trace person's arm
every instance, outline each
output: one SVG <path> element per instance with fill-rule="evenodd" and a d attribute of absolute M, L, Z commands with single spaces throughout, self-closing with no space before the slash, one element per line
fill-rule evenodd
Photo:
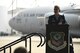
<path fill-rule="evenodd" d="M 66 22 L 65 17 L 66 16 L 62 15 L 63 19 L 62 23 L 65 24 L 67 24 L 67 20 Z"/>
<path fill-rule="evenodd" d="M 49 24 L 53 23 L 52 22 L 51 16 L 50 18 L 49 16 L 48 23 Z"/>

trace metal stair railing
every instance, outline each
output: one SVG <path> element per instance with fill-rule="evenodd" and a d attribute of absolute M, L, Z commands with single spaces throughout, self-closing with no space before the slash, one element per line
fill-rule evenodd
<path fill-rule="evenodd" d="M 43 34 L 39 33 L 31 33 L 25 36 L 23 36 L 20 38 L 4 46 L 0 47 L 0 52 L 3 51 L 5 52 L 3 53 L 6 53 L 6 49 L 9 48 L 10 48 L 10 53 L 11 53 L 12 47 L 11 49 L 12 46 L 17 44 L 23 41 L 25 41 L 25 47 L 27 47 L 27 40 L 29 37 L 30 41 L 29 43 L 30 43 L 29 47 L 30 47 L 29 51 L 30 50 L 29 52 L 31 53 L 31 37 L 35 35 L 38 35 L 39 36 L 41 40 L 39 44 L 38 46 L 37 44 L 37 47 L 42 46 L 45 44 L 46 40 L 46 38 Z M 42 37 L 44 37 L 44 42 L 42 44 Z"/>

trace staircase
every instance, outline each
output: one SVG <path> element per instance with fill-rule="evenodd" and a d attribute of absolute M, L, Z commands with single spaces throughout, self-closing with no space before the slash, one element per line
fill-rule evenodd
<path fill-rule="evenodd" d="M 36 35 L 39 36 L 41 41 L 40 42 L 37 46 L 37 47 L 42 46 L 45 44 L 45 38 L 46 40 L 45 36 L 40 33 L 31 33 L 25 36 L 22 36 L 22 37 L 12 42 L 1 47 L 0 48 L 0 53 L 7 53 L 7 50 L 10 51 L 8 53 L 12 53 L 13 47 L 18 44 L 22 42 L 24 42 L 24 44 L 25 48 L 29 49 L 29 51 L 28 49 L 29 53 L 31 53 L 32 49 L 32 45 L 31 47 L 32 43 L 32 37 Z M 44 38 L 44 42 L 43 40 Z M 28 45 L 28 43 L 29 43 L 29 44 Z"/>

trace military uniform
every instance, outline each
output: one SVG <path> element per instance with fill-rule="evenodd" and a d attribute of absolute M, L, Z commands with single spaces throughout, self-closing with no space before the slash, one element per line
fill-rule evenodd
<path fill-rule="evenodd" d="M 50 17 L 49 15 L 48 24 L 58 25 L 56 24 L 67 24 L 66 19 L 65 21 L 65 16 L 64 15 L 54 16 L 56 15 L 51 15 Z M 70 43 L 71 45 L 72 44 L 71 46 L 70 44 L 70 49 L 70 53 L 74 53 L 73 48 L 72 38 L 70 35 Z"/>

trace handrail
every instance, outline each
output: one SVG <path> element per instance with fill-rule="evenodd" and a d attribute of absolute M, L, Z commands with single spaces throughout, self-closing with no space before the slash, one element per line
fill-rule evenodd
<path fill-rule="evenodd" d="M 5 52 L 5 49 L 10 48 L 12 48 L 10 47 L 20 42 L 25 40 L 26 39 L 30 38 L 35 35 L 38 35 L 39 36 L 41 40 L 38 46 L 36 47 L 43 46 L 45 43 L 45 38 L 46 40 L 45 36 L 40 33 L 31 33 L 18 39 L 6 45 L 1 47 L 0 50 L 0 52 L 4 50 Z M 44 41 L 42 45 L 42 35 L 44 37 Z"/>
<path fill-rule="evenodd" d="M 46 42 L 46 38 L 43 34 L 39 33 L 37 33 L 44 37 L 44 41 L 42 45 L 41 44 L 41 48 Z"/>

